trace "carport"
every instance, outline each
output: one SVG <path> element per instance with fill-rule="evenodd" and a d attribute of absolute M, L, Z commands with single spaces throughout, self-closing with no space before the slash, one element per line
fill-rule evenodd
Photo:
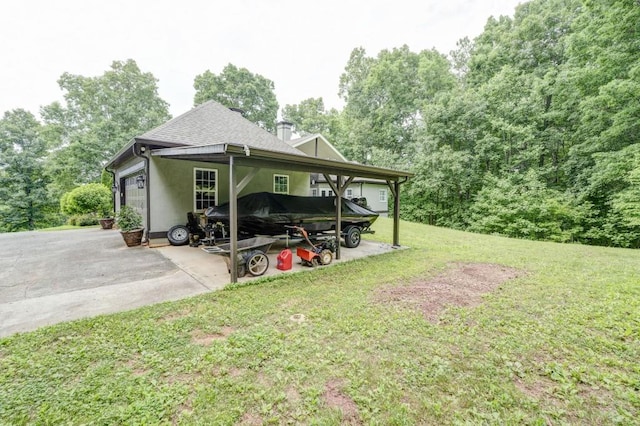
<path fill-rule="evenodd" d="M 225 164 L 229 166 L 229 186 L 231 283 L 237 283 L 237 254 L 238 246 L 237 195 L 255 176 L 261 168 L 271 168 L 292 171 L 319 173 L 324 176 L 336 195 L 336 240 L 340 239 L 341 201 L 345 190 L 354 178 L 368 178 L 386 181 L 394 200 L 393 209 L 393 246 L 399 246 L 399 205 L 400 187 L 412 174 L 408 172 L 376 167 L 357 163 L 336 161 L 276 151 L 260 149 L 242 144 L 220 143 L 210 145 L 164 148 L 151 150 L 151 155 L 169 159 Z M 240 166 L 250 168 L 250 172 L 238 181 L 236 168 Z M 336 259 L 340 259 L 340 244 L 337 245 Z"/>

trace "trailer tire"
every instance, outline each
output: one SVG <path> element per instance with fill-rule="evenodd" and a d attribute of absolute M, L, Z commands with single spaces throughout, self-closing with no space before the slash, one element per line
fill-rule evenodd
<path fill-rule="evenodd" d="M 349 226 L 345 231 L 344 240 L 345 238 L 345 246 L 348 248 L 353 248 L 358 247 L 361 241 L 361 231 L 359 227 L 355 226 Z"/>
<path fill-rule="evenodd" d="M 172 227 L 171 227 L 167 233 L 167 238 L 171 244 L 175 246 L 179 246 L 186 245 L 189 241 L 189 229 L 184 225 L 177 225 Z"/>

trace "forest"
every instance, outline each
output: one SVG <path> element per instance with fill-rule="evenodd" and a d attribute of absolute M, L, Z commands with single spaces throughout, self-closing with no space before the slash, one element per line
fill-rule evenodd
<path fill-rule="evenodd" d="M 489 18 L 482 34 L 472 40 L 463 37 L 455 50 L 446 54 L 433 49 L 414 52 L 406 45 L 372 54 L 354 47 L 339 78 L 338 92 L 345 105 L 340 109 L 325 109 L 322 96 L 279 108 L 274 81 L 229 63 L 218 75 L 208 70 L 194 77 L 194 106 L 211 99 L 244 110 L 247 118 L 272 132 L 280 110 L 282 118 L 293 123 L 296 134 L 323 133 L 349 160 L 412 171 L 416 176 L 402 186 L 401 216 L 406 220 L 470 231 L 528 239 L 640 248 L 640 2 L 636 0 L 535 0 L 520 4 L 512 17 Z M 7 111 L 0 120 L 0 232 L 30 230 L 63 224 L 83 211 L 68 201 L 73 191 L 98 183 L 110 189 L 110 175 L 102 170 L 105 162 L 133 137 L 170 119 L 168 103 L 159 97 L 154 74 L 141 71 L 134 60 L 116 61 L 99 77 L 64 74 L 57 80 L 65 101 L 42 106 L 38 117 L 22 109 Z M 93 197 L 98 192 L 83 191 Z"/>

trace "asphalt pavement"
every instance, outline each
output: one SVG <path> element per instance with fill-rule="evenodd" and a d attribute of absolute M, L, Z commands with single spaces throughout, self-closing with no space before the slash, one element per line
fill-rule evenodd
<path fill-rule="evenodd" d="M 167 300 L 174 300 L 206 292 L 210 289 L 178 267 L 161 253 L 143 246 L 127 248 L 118 230 L 84 229 L 63 231 L 6 233 L 0 235 L 0 337 L 23 331 L 29 331 L 45 325 L 101 314 L 116 312 Z"/>

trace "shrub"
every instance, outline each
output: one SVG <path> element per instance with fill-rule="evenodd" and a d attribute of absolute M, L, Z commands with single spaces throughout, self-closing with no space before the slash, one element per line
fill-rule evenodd
<path fill-rule="evenodd" d="M 128 232 L 133 230 L 142 228 L 142 222 L 143 218 L 137 211 L 130 206 L 124 205 L 116 215 L 116 222 L 121 231 Z"/>
<path fill-rule="evenodd" d="M 562 242 L 576 241 L 582 230 L 581 224 L 585 217 L 586 213 L 585 209 L 572 203 L 571 199 L 552 189 L 547 188 L 544 182 L 533 172 L 528 172 L 524 175 L 499 178 L 488 175 L 485 180 L 485 186 L 477 195 L 474 203 L 470 209 L 470 231 L 493 234 L 494 233 L 511 237 Z"/>
<path fill-rule="evenodd" d="M 94 214 L 87 214 L 83 215 L 80 215 L 77 220 L 77 225 L 80 226 L 90 226 L 97 225 L 99 222 L 99 217 Z"/>
<path fill-rule="evenodd" d="M 62 196 L 60 202 L 61 211 L 66 214 L 71 215 L 83 215 L 92 214 L 96 216 L 103 217 L 111 216 L 112 212 L 112 194 L 109 188 L 101 184 L 95 183 L 91 183 L 76 188 Z"/>
<path fill-rule="evenodd" d="M 91 214 L 77 215 L 73 215 L 68 218 L 66 224 L 73 226 L 91 226 L 99 224 L 99 218 L 97 215 L 89 213 Z"/>

